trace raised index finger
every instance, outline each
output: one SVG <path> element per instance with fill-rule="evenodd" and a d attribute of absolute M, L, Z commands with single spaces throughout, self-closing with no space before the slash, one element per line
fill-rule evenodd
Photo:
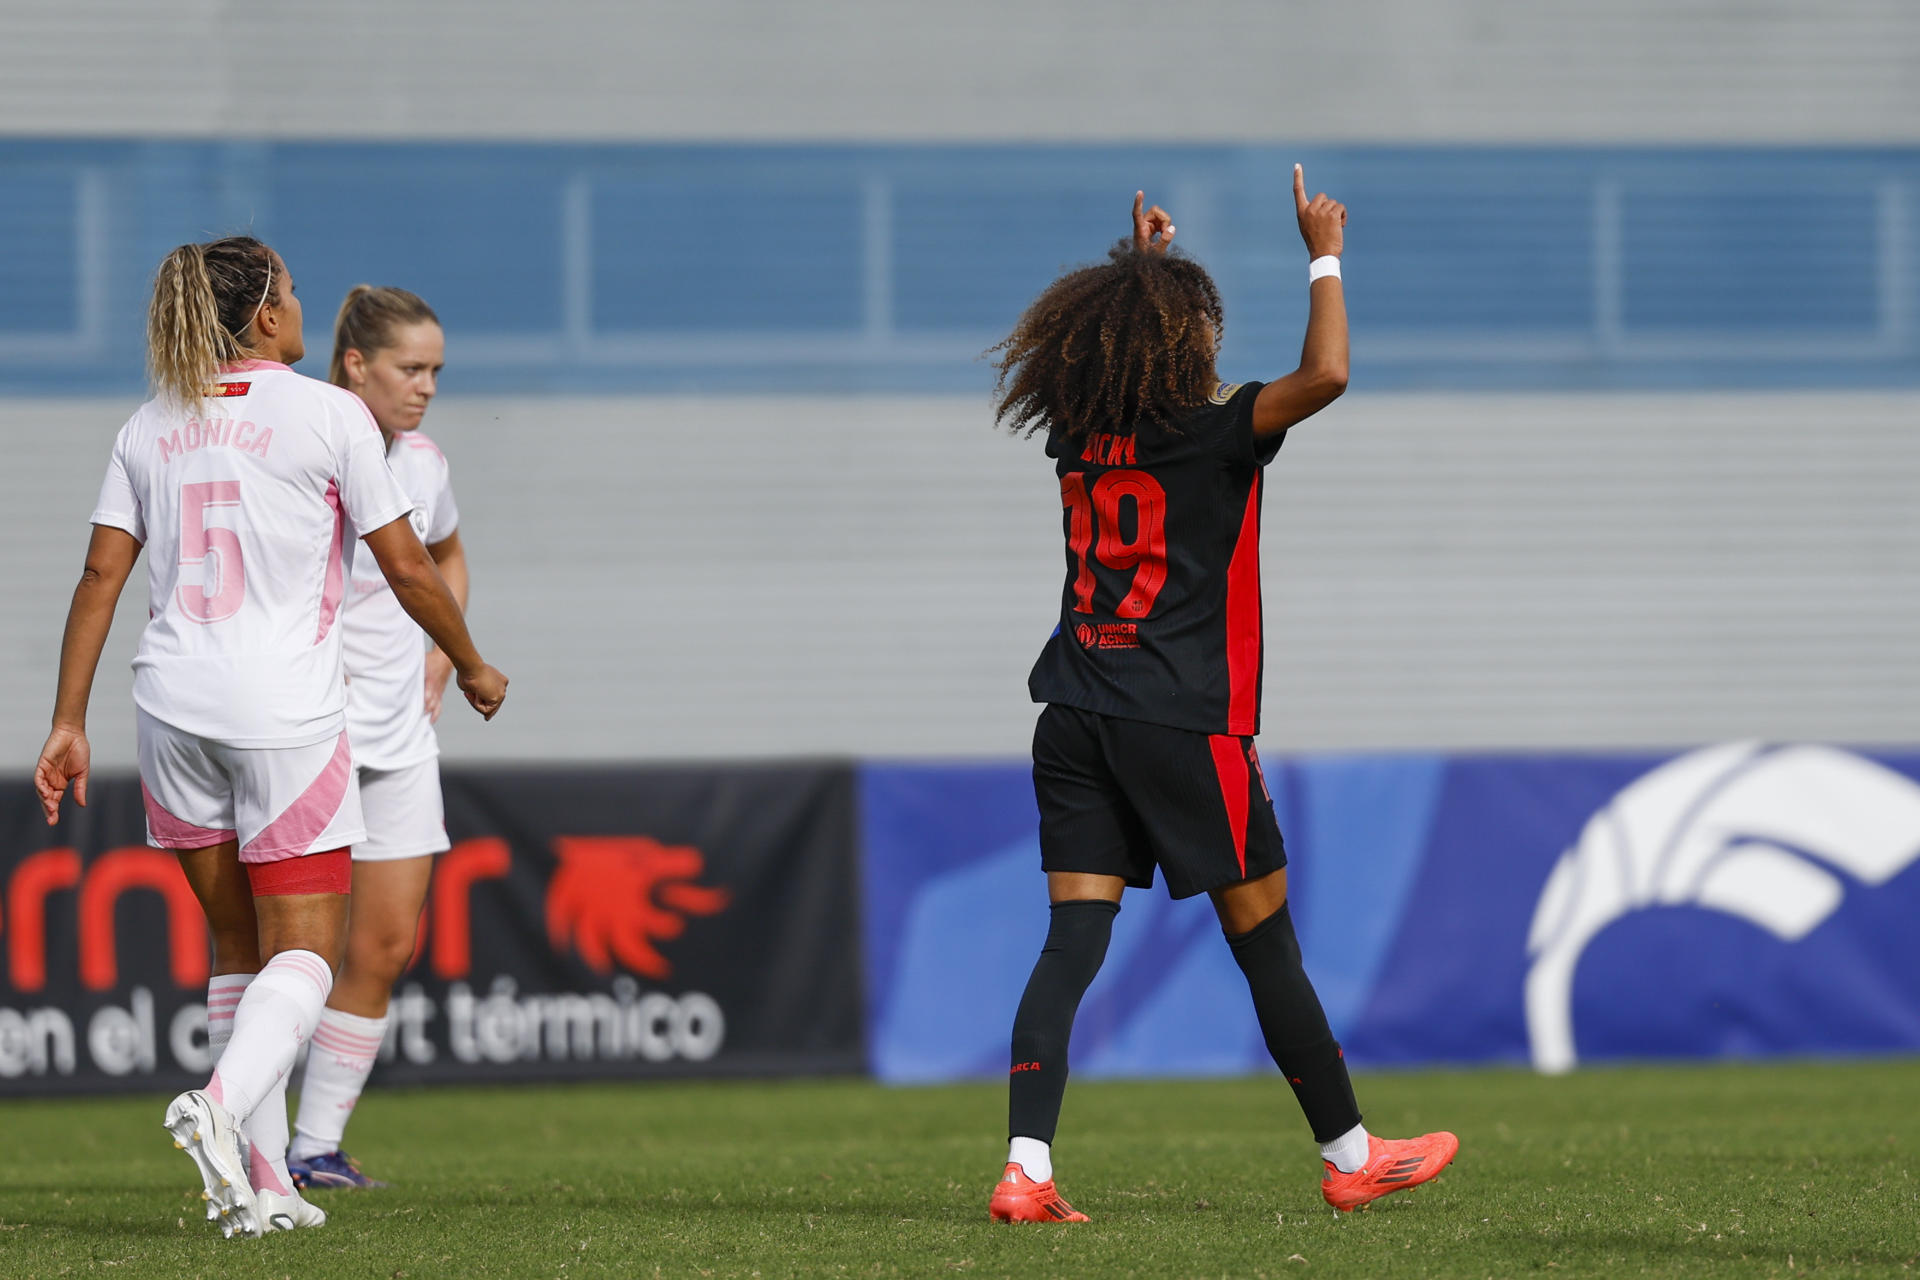
<path fill-rule="evenodd" d="M 1142 219 L 1144 203 L 1144 191 L 1137 191 L 1133 207 L 1133 219 L 1137 225 Z"/>
<path fill-rule="evenodd" d="M 1303 169 L 1302 164 L 1296 163 L 1294 167 L 1293 182 L 1297 211 L 1305 212 L 1309 203 L 1306 196 Z"/>

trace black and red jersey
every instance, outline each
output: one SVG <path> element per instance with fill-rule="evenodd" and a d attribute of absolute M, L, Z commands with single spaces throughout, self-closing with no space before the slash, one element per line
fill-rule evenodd
<path fill-rule="evenodd" d="M 1252 735 L 1259 731 L 1263 646 L 1259 547 L 1263 468 L 1280 449 L 1285 432 L 1257 440 L 1252 428 L 1254 402 L 1262 383 L 1221 385 L 1207 403 L 1169 426 L 1144 426 L 1132 435 L 1094 433 L 1075 441 L 1053 433 L 1046 445 L 1060 479 L 1067 556 L 1060 622 L 1029 677 L 1033 700 L 1209 734 Z"/>

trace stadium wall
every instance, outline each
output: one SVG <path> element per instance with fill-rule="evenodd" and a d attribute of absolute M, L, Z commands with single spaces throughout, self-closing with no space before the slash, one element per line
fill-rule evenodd
<path fill-rule="evenodd" d="M 1920 148 L 1171 145 L 664 145 L 71 141 L 0 139 L 0 394 L 138 394 L 145 304 L 154 264 L 179 241 L 250 229 L 281 249 L 311 306 L 317 346 L 333 301 L 361 280 L 405 284 L 434 302 L 456 344 L 448 389 L 490 393 L 877 392 L 924 394 L 983 390 L 990 379 L 981 355 L 1060 268 L 1097 257 L 1125 231 L 1129 195 L 1142 187 L 1178 214 L 1181 240 L 1220 280 L 1226 312 L 1224 364 L 1266 369 L 1298 348 L 1306 306 L 1289 181 L 1293 162 L 1355 210 L 1347 283 L 1360 385 L 1380 389 L 1542 390 L 1920 387 Z"/>
<path fill-rule="evenodd" d="M 560 0 L 534 7 L 493 0 L 344 0 L 321 7 L 244 4 L 226 0 L 16 0 L 0 12 L 0 129 L 10 133 L 208 137 L 238 133 L 325 138 L 1088 140 L 1313 138 L 1334 141 L 1913 141 L 1920 138 L 1920 87 L 1912 73 L 1920 16 L 1900 0 L 1825 0 L 1818 4 L 1672 4 L 1654 0 L 1298 0 L 1197 0 L 1173 14 L 1147 0 L 912 5 L 856 0 L 800 8 L 770 0 Z"/>
<path fill-rule="evenodd" d="M 1273 748 L 1294 749 L 1676 745 L 1745 734 L 1865 742 L 1910 740 L 1919 707 L 1899 656 L 1913 620 L 1914 527 L 1900 500 L 1920 366 L 1919 150 L 1913 148 L 1070 146 L 526 144 L 0 141 L 9 194 L 0 248 L 0 424 L 20 455 L 0 521 L 17 597 L 0 697 L 20 759 L 43 720 L 60 616 L 107 437 L 140 393 L 141 315 L 151 265 L 179 239 L 250 225 L 285 250 L 313 314 L 316 354 L 332 299 L 361 278 L 411 285 L 436 302 L 449 327 L 451 363 L 431 425 L 453 455 L 479 572 L 475 620 L 518 684 L 508 718 L 488 728 L 449 721 L 450 758 L 516 760 L 782 754 L 962 755 L 1019 753 L 1030 721 L 1022 677 L 1051 619 L 1058 553 L 1051 482 L 1035 453 L 990 431 L 984 351 L 1050 273 L 1111 241 L 1136 181 L 1166 195 L 1227 293 L 1227 376 L 1261 376 L 1292 364 L 1305 303 L 1285 181 L 1295 155 L 1360 211 L 1349 268 L 1356 391 L 1283 453 L 1268 530 Z M 108 761 L 130 750 L 124 699 L 103 681 L 96 724 Z M 119 680 L 140 603 L 133 595 L 107 673 Z"/>
<path fill-rule="evenodd" d="M 1920 628 L 1920 526 L 1910 516 L 1912 478 L 1920 469 L 1914 393 L 1482 395 L 1355 393 L 1290 438 L 1272 471 L 1263 541 L 1268 639 L 1266 749 L 1277 751 L 1676 746 L 1739 737 L 1869 743 L 1911 742 L 1920 721 L 1920 685 L 1911 679 L 1912 638 Z M 446 397 L 428 423 L 451 457 L 474 569 L 473 624 L 515 685 L 505 714 L 486 725 L 456 706 L 440 725 L 450 759 L 513 761 L 749 756 L 1021 756 L 1032 728 L 1025 673 L 1054 622 L 1061 568 L 1055 484 L 1038 446 L 993 431 L 983 397 Z M 13 464 L 0 471 L 0 567 L 16 605 L 0 616 L 0 713 L 7 759 L 30 761 L 45 731 L 63 612 L 85 548 L 85 521 L 124 400 L 0 400 L 0 437 L 12 441 Z M 102 665 L 90 721 L 99 762 L 132 763 L 129 659 L 146 602 L 136 573 Z"/>

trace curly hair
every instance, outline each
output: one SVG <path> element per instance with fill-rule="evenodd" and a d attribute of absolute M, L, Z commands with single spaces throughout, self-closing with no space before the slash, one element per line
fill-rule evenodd
<path fill-rule="evenodd" d="M 1141 251 L 1124 239 L 1111 250 L 1105 262 L 1078 268 L 1058 278 L 1028 307 L 1010 335 L 987 352 L 996 357 L 995 422 L 1019 435 L 1044 430 L 1076 440 L 1092 431 L 1131 435 L 1142 425 L 1167 426 L 1208 399 L 1217 386 L 1214 360 L 1224 323 L 1221 301 L 1213 280 L 1199 263 L 1176 253 Z"/>

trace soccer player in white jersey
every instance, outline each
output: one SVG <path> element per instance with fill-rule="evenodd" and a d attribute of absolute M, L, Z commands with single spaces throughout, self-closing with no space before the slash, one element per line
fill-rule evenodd
<path fill-rule="evenodd" d="M 365 836 L 345 726 L 340 611 L 357 541 L 364 540 L 402 604 L 453 660 L 466 698 L 488 719 L 503 702 L 507 679 L 480 658 L 456 603 L 410 523 L 412 503 L 387 466 L 378 430 L 356 396 L 288 368 L 304 355 L 300 306 L 283 260 L 251 236 L 178 247 L 159 268 L 147 324 L 154 395 L 118 433 L 95 511 L 86 562 L 65 626 L 52 728 L 34 775 L 50 825 L 69 786 L 84 806 L 91 759 L 84 723 L 93 679 L 119 594 L 145 547 L 150 615 L 133 664 L 141 776 L 150 842 L 174 851 L 208 919 L 214 944 L 208 1027 L 216 1062 L 208 1085 L 171 1101 L 163 1123 L 196 1166 L 212 1218 L 231 1236 L 322 1224 L 326 1216 L 297 1196 L 286 1168 L 286 1076 L 328 998 L 346 927 L 350 846 Z"/>
<path fill-rule="evenodd" d="M 344 1132 L 384 1038 L 391 990 L 410 961 L 436 854 L 448 849 L 434 724 L 452 667 L 442 649 L 427 650 L 420 628 L 406 615 L 378 569 L 361 563 L 350 578 L 343 619 L 347 688 L 347 726 L 359 777 L 367 837 L 352 847 L 353 886 L 346 957 L 311 1042 L 289 1158 L 291 1174 L 300 1188 L 378 1187 L 342 1149 Z M 329 380 L 360 395 L 380 429 L 391 470 L 414 504 L 415 527 L 462 607 L 467 603 L 468 572 L 446 457 L 419 429 L 444 362 L 444 334 L 428 303 L 404 289 L 359 285 L 349 292 L 336 321 Z"/>

